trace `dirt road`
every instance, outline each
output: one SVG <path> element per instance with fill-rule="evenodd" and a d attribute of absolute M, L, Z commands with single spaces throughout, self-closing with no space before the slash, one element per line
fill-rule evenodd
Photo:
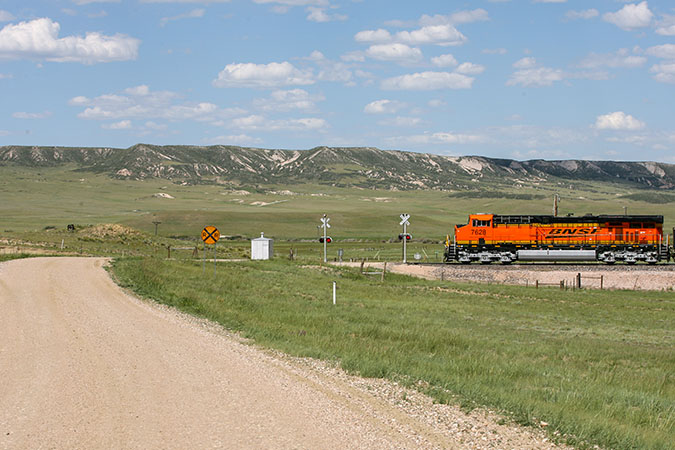
<path fill-rule="evenodd" d="M 447 265 L 424 265 L 393 263 L 387 263 L 387 271 L 433 280 L 438 280 L 534 286 L 537 282 L 542 285 L 558 287 L 562 281 L 569 287 L 575 286 L 577 274 L 582 274 L 582 287 L 592 289 L 618 289 L 641 290 L 673 290 L 675 286 L 675 264 L 651 266 L 643 264 L 632 266 L 622 264 L 617 266 L 597 265 L 511 265 L 507 266 L 495 264 L 489 265 L 474 264 L 470 265 L 451 264 Z M 371 270 L 382 270 L 383 262 L 366 262 L 363 268 Z M 360 267 L 360 262 L 345 262 L 333 264 L 354 267 Z"/>
<path fill-rule="evenodd" d="M 434 404 L 412 393 L 403 408 L 391 399 L 401 394 L 389 384 L 354 382 L 353 377 L 259 350 L 216 327 L 159 306 L 135 299 L 118 288 L 102 268 L 106 260 L 90 258 L 36 258 L 0 263 L 0 448 L 428 448 L 551 448 L 540 433 L 496 424 L 492 418 L 479 415 L 467 416 L 454 407 Z"/>

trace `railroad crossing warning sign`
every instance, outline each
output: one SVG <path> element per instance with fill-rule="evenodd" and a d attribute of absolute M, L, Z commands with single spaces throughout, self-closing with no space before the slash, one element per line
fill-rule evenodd
<path fill-rule="evenodd" d="M 212 226 L 206 226 L 201 233 L 201 237 L 205 244 L 215 244 L 219 239 L 220 233 L 216 227 Z"/>
<path fill-rule="evenodd" d="M 409 221 L 410 215 L 405 213 L 404 214 L 400 214 L 400 218 L 402 219 L 400 223 L 400 225 L 410 225 Z"/>
<path fill-rule="evenodd" d="M 325 216 L 321 218 L 322 226 L 321 224 L 321 228 L 327 229 L 325 228 L 331 228 L 331 225 L 328 223 L 330 220 L 331 219 Z"/>

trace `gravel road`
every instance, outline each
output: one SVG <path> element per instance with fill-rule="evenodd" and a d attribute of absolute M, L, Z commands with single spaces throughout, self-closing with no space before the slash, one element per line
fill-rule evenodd
<path fill-rule="evenodd" d="M 581 274 L 583 288 L 596 289 L 601 287 L 602 276 L 602 289 L 656 290 L 675 290 L 675 264 L 661 264 L 653 266 L 642 264 L 633 266 L 620 264 L 613 266 L 589 264 L 584 265 L 572 264 L 547 264 L 505 265 L 495 264 L 487 265 L 473 264 L 469 265 L 453 264 L 446 265 L 442 264 L 427 265 L 417 264 L 387 263 L 387 271 L 433 280 L 462 281 L 485 283 L 535 286 L 537 282 L 542 286 L 550 286 L 559 287 L 562 280 L 569 287 L 575 286 L 577 274 Z M 376 262 L 366 262 L 363 270 L 381 270 L 384 263 Z M 360 267 L 360 262 L 345 262 L 332 264 L 354 267 Z"/>
<path fill-rule="evenodd" d="M 427 397 L 389 382 L 356 378 L 318 361 L 293 358 L 257 348 L 214 325 L 149 302 L 140 301 L 119 289 L 103 269 L 105 259 L 85 258 L 35 258 L 0 263 L 0 448 L 351 448 L 554 448 L 541 431 L 497 424 L 499 417 L 481 410 L 468 415 L 453 406 L 433 404 Z"/>

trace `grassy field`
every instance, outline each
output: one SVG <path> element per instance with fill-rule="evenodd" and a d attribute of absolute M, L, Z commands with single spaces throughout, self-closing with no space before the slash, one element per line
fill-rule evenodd
<path fill-rule="evenodd" d="M 675 387 L 672 370 L 675 365 L 675 294 L 671 292 L 585 291 L 535 290 L 504 286 L 483 286 L 426 281 L 388 274 L 384 283 L 366 278 L 354 270 L 327 268 L 285 261 L 228 263 L 220 266 L 215 277 L 210 266 L 204 272 L 199 262 L 163 261 L 158 258 L 126 258 L 115 261 L 114 272 L 122 284 L 147 297 L 224 324 L 261 344 L 295 355 L 315 357 L 338 362 L 344 369 L 370 377 L 384 377 L 417 387 L 441 402 L 458 402 L 466 407 L 485 406 L 498 410 L 522 424 L 537 425 L 541 420 L 550 424 L 549 431 L 580 447 L 598 445 L 609 448 L 672 449 L 675 430 Z M 338 306 L 331 304 L 332 283 L 338 282 Z"/>
<path fill-rule="evenodd" d="M 624 205 L 631 214 L 663 214 L 666 219 L 665 229 L 670 230 L 675 226 L 675 202 L 659 203 L 646 200 L 636 200 L 619 197 L 637 192 L 602 184 L 539 186 L 502 193 L 521 198 L 504 198 L 484 197 L 484 191 L 497 195 L 489 187 L 477 186 L 474 198 L 441 191 L 381 191 L 313 185 L 235 188 L 221 185 L 185 186 L 155 179 L 140 182 L 114 180 L 105 175 L 74 171 L 70 168 L 30 169 L 0 166 L 0 235 L 19 236 L 23 233 L 40 231 L 49 226 L 64 229 L 69 222 L 83 226 L 104 223 L 117 223 L 130 226 L 149 234 L 154 234 L 153 221 L 161 221 L 158 229 L 160 237 L 180 237 L 197 241 L 202 227 L 215 224 L 224 236 L 258 237 L 261 232 L 278 240 L 312 239 L 316 237 L 320 217 L 325 213 L 331 218 L 331 235 L 337 241 L 365 239 L 372 241 L 390 240 L 400 233 L 399 214 L 406 212 L 412 215 L 410 231 L 415 240 L 441 241 L 452 229 L 453 224 L 466 223 L 469 212 L 483 212 L 529 214 L 550 214 L 553 192 L 561 195 L 560 214 L 582 215 L 586 213 L 622 214 Z M 170 194 L 174 199 L 152 197 L 158 193 Z M 295 195 L 281 195 L 282 191 L 290 191 Z"/>

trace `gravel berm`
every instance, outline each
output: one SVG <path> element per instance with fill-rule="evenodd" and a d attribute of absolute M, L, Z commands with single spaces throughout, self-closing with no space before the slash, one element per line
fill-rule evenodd
<path fill-rule="evenodd" d="M 484 410 L 466 414 L 453 406 L 434 404 L 428 397 L 390 382 L 349 376 L 335 367 L 317 360 L 294 358 L 261 349 L 211 323 L 132 296 L 117 287 L 103 268 L 107 260 L 98 258 L 33 258 L 0 263 L 0 449 L 70 448 L 312 448 L 389 448 L 514 448 L 556 448 L 541 430 L 501 424 L 498 416 Z"/>

